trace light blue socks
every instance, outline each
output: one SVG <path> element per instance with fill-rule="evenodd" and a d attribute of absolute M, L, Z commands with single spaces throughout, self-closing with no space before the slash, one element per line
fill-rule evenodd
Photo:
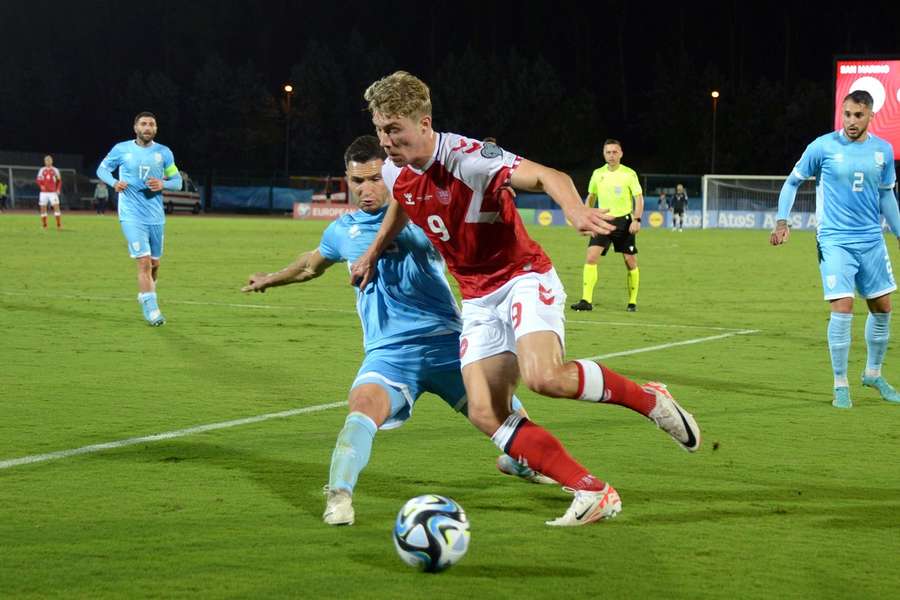
<path fill-rule="evenodd" d="M 344 489 L 352 493 L 357 481 L 359 474 L 365 467 L 369 460 L 377 427 L 371 418 L 360 412 L 351 412 L 347 417 L 343 428 L 338 436 L 332 457 L 330 472 L 329 486 L 330 490 Z"/>
<path fill-rule="evenodd" d="M 830 318 L 827 331 L 827 336 L 834 377 L 834 388 L 849 387 L 847 376 L 849 351 L 851 343 L 851 333 L 852 313 L 844 313 L 832 312 Z"/>

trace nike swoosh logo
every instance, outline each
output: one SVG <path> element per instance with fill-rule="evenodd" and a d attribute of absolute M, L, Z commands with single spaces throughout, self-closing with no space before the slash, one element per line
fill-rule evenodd
<path fill-rule="evenodd" d="M 678 412 L 680 418 L 681 418 L 688 436 L 688 441 L 684 444 L 690 448 L 694 448 L 697 442 L 696 438 L 689 424 L 682 411 L 677 404 L 673 404 Z"/>
<path fill-rule="evenodd" d="M 588 507 L 585 511 L 580 514 L 576 515 L 576 521 L 580 521 L 591 511 L 592 507 Z"/>

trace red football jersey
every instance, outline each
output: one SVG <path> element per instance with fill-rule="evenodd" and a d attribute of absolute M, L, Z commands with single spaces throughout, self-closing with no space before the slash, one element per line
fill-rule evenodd
<path fill-rule="evenodd" d="M 61 176 L 59 170 L 54 167 L 48 167 L 44 166 L 39 171 L 36 180 L 41 192 L 53 192 L 58 193 L 61 189 Z"/>
<path fill-rule="evenodd" d="M 412 221 L 424 230 L 435 247 L 444 258 L 450 271 L 457 280 L 464 299 L 481 297 L 499 288 L 515 276 L 530 272 L 544 273 L 552 268 L 552 263 L 539 245 L 529 237 L 516 209 L 512 194 L 504 187 L 509 181 L 511 173 L 521 161 L 521 157 L 504 151 L 495 145 L 449 133 L 436 133 L 438 137 L 434 154 L 423 171 L 411 166 L 400 168 L 387 161 L 383 169 L 384 180 L 393 196 Z"/>

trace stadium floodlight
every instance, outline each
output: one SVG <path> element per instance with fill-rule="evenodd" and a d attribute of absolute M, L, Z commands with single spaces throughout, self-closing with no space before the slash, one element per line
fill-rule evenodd
<path fill-rule="evenodd" d="M 286 178 L 289 178 L 289 152 L 290 130 L 291 104 L 291 99 L 294 89 L 291 84 L 286 84 L 282 87 L 285 94 L 285 144 L 284 161 L 285 165 L 284 169 Z"/>
<path fill-rule="evenodd" d="M 720 94 L 716 89 L 711 92 L 712 102 L 712 137 L 711 160 L 710 174 L 715 174 L 716 135 L 717 105 Z"/>

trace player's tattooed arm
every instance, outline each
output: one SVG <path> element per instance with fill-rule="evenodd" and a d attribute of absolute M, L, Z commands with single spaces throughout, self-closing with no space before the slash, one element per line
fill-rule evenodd
<path fill-rule="evenodd" d="M 787 242 L 790 236 L 790 228 L 788 225 L 787 220 L 783 219 L 778 219 L 774 229 L 770 235 L 770 244 L 776 246 Z"/>
<path fill-rule="evenodd" d="M 290 265 L 279 271 L 272 273 L 259 272 L 250 276 L 247 285 L 241 288 L 243 292 L 264 292 L 268 288 L 304 282 L 318 277 L 324 273 L 334 262 L 323 257 L 317 249 L 301 255 Z"/>

